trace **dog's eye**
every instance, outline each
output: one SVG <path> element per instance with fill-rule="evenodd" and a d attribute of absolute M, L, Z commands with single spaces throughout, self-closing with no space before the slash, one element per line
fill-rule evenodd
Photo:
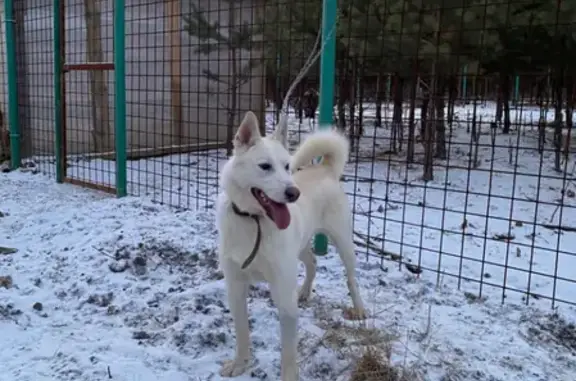
<path fill-rule="evenodd" d="M 288 171 L 289 171 L 289 164 L 286 164 L 285 166 L 285 170 Z"/>
<path fill-rule="evenodd" d="M 259 164 L 259 166 L 262 170 L 267 171 L 268 171 L 272 169 L 272 166 L 268 163 L 261 163 L 263 164 Z"/>

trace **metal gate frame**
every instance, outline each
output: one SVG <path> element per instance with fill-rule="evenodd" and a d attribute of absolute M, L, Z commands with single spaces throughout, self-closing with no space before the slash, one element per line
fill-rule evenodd
<path fill-rule="evenodd" d="M 9 144 L 8 151 L 10 154 L 10 167 L 13 171 L 21 165 L 21 153 L 20 146 L 21 142 L 20 129 L 19 112 L 17 94 L 18 93 L 17 86 L 17 67 L 16 54 L 15 29 L 14 0 L 4 0 L 4 32 L 5 41 L 0 42 L 5 44 L 5 49 L 7 57 L 6 64 L 7 70 L 8 104 L 8 130 Z M 0 130 L 0 134 L 4 134 L 4 130 Z M 4 137 L 0 135 L 0 140 Z"/>
<path fill-rule="evenodd" d="M 94 63 L 66 64 L 65 59 L 66 46 L 65 35 L 65 0 L 54 0 L 53 4 L 54 54 L 54 88 L 55 110 L 55 131 L 56 181 L 60 183 L 69 183 L 114 194 L 120 197 L 127 196 L 127 152 L 126 129 L 126 95 L 125 72 L 125 0 L 114 0 L 114 20 L 113 33 L 114 59 L 112 63 Z M 66 128 L 66 97 L 65 74 L 72 71 L 89 71 L 92 70 L 114 70 L 115 90 L 115 121 L 114 125 L 115 137 L 115 175 L 116 183 L 115 188 L 82 180 L 68 178 L 67 173 Z"/>

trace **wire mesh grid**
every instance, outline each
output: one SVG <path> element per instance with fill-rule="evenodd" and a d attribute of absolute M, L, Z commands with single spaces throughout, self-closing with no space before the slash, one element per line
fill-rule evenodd
<path fill-rule="evenodd" d="M 84 1 L 77 0 L 63 2 L 59 14 L 62 31 L 61 49 L 64 60 L 62 70 L 62 103 L 64 107 L 62 121 L 62 139 L 65 145 L 64 153 L 66 165 L 65 176 L 68 181 L 90 185 L 98 189 L 114 192 L 115 180 L 114 111 L 113 48 L 113 2 L 105 1 Z"/>
<path fill-rule="evenodd" d="M 342 7 L 340 17 L 341 37 L 338 42 L 338 75 L 337 126 L 347 131 L 354 146 L 353 167 L 347 175 L 355 207 L 355 235 L 357 244 L 366 253 L 397 261 L 411 273 L 433 272 L 438 283 L 454 283 L 480 297 L 497 294 L 502 298 L 521 298 L 526 302 L 537 299 L 574 303 L 575 278 L 572 269 L 576 261 L 571 245 L 576 237 L 570 231 L 575 222 L 574 177 L 574 156 L 569 150 L 574 98 L 573 73 L 567 67 L 570 45 L 561 45 L 564 38 L 574 39 L 575 19 L 557 13 L 575 11 L 573 5 L 561 4 L 550 8 L 550 2 L 461 2 L 455 7 L 446 2 L 384 4 L 373 1 L 359 1 Z M 547 48 L 549 57 L 541 57 Z"/>
<path fill-rule="evenodd" d="M 430 2 L 361 0 L 339 2 L 337 41 L 335 125 L 349 135 L 353 151 L 342 182 L 354 206 L 354 236 L 359 253 L 378 258 L 383 269 L 396 265 L 408 272 L 462 288 L 475 298 L 489 295 L 527 302 L 548 301 L 576 304 L 575 254 L 571 248 L 576 239 L 575 159 L 571 134 L 574 99 L 574 71 L 569 64 L 575 56 L 576 7 L 566 2 L 465 0 L 456 3 L 444 0 Z M 212 208 L 218 189 L 218 171 L 230 152 L 232 133 L 246 109 L 254 110 L 269 133 L 272 129 L 287 88 L 311 50 L 320 26 L 322 1 L 196 1 L 126 1 L 126 48 L 129 194 L 150 196 L 159 202 L 182 208 Z M 319 97 L 319 67 L 315 64 L 290 99 L 289 137 L 292 148 L 316 128 Z M 84 90 L 68 97 L 89 98 L 86 79 L 69 77 L 69 81 L 83 82 Z M 97 2 L 103 19 L 110 18 L 111 1 Z M 102 21 L 102 45 L 111 44 L 106 21 Z M 101 161 L 114 171 L 111 158 L 102 157 L 89 162 Z M 91 119 L 88 102 L 81 115 Z M 86 17 L 80 2 L 76 18 Z M 35 115 L 39 107 L 34 103 L 27 114 Z M 108 73 L 109 97 L 114 97 Z M 50 38 L 50 31 L 35 37 Z M 86 53 L 75 53 L 82 62 Z"/>
<path fill-rule="evenodd" d="M 54 175 L 54 138 L 53 57 L 52 18 L 53 14 L 50 2 L 39 0 L 32 0 L 28 2 L 14 2 L 15 40 L 16 49 L 18 106 L 22 157 L 34 159 L 41 171 Z"/>
<path fill-rule="evenodd" d="M 216 195 L 219 165 L 231 148 L 231 137 L 242 113 L 250 109 L 263 114 L 264 97 L 263 92 L 264 76 L 261 56 L 251 47 L 259 42 L 248 38 L 261 27 L 256 20 L 258 8 L 247 2 L 238 3 L 216 2 L 184 2 L 172 1 L 135 3 L 127 5 L 127 41 L 132 42 L 127 49 L 127 64 L 128 134 L 131 147 L 127 155 L 133 159 L 129 164 L 129 182 L 133 194 L 153 194 L 162 202 L 188 208 L 195 208 L 212 204 Z"/>

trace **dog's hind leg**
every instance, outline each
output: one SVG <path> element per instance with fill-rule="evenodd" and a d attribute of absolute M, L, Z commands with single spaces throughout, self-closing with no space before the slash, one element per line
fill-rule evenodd
<path fill-rule="evenodd" d="M 234 359 L 226 362 L 221 369 L 219 374 L 223 377 L 235 377 L 244 373 L 250 361 L 251 356 L 250 343 L 249 319 L 247 306 L 248 288 L 248 282 L 244 279 L 240 279 L 234 271 L 227 271 L 224 269 L 228 301 L 234 325 L 236 337 L 236 351 Z"/>
<path fill-rule="evenodd" d="M 347 284 L 351 297 L 354 308 L 344 312 L 345 318 L 352 320 L 360 320 L 366 318 L 365 308 L 361 297 L 359 291 L 356 279 L 356 266 L 355 248 L 352 237 L 352 223 L 350 215 L 347 210 L 340 213 L 327 213 L 325 220 L 325 224 L 326 232 L 333 241 L 337 249 L 345 268 L 347 279 Z"/>
<path fill-rule="evenodd" d="M 308 247 L 300 253 L 299 258 L 304 264 L 305 268 L 305 279 L 302 285 L 299 290 L 299 302 L 306 302 L 309 300 L 312 289 L 312 285 L 316 274 L 316 267 L 317 261 L 312 249 Z"/>

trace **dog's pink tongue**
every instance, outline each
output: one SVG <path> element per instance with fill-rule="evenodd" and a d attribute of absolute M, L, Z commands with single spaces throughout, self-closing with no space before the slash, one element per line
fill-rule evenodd
<path fill-rule="evenodd" d="M 270 210 L 272 219 L 280 230 L 286 229 L 289 225 L 291 220 L 291 216 L 288 208 L 286 204 L 282 204 L 272 203 Z"/>

